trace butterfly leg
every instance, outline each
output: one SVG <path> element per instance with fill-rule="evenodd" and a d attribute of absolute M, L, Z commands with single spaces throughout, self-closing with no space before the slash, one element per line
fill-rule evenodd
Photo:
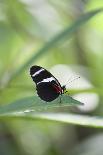
<path fill-rule="evenodd" d="M 62 99 L 62 95 L 60 95 L 59 99 L 60 97 L 60 101 L 59 104 L 63 103 L 62 102 L 61 97 Z"/>

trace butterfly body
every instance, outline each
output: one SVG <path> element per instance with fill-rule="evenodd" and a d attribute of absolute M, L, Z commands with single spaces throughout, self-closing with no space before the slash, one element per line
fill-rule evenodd
<path fill-rule="evenodd" d="M 32 78 L 36 85 L 36 88 L 38 96 L 43 100 L 47 102 L 50 102 L 56 99 L 58 96 L 63 94 L 65 90 L 65 86 L 61 86 L 59 82 L 50 72 L 43 68 L 39 66 L 32 66 L 30 69 L 30 74 Z"/>

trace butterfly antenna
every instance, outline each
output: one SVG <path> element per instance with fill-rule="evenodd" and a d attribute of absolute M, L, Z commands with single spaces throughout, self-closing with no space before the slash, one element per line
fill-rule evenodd
<path fill-rule="evenodd" d="M 65 83 L 65 87 L 67 84 L 72 82 L 80 78 L 81 77 L 78 77 L 74 78 L 74 79 L 70 81 L 68 80 L 66 84 Z"/>

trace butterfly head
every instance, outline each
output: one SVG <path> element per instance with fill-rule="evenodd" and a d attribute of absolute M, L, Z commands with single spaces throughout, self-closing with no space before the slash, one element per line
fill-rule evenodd
<path fill-rule="evenodd" d="M 62 88 L 63 93 L 64 93 L 68 92 L 66 90 L 66 85 L 63 85 Z"/>

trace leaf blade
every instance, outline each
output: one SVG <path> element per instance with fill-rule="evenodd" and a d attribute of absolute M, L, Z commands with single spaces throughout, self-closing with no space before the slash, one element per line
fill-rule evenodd
<path fill-rule="evenodd" d="M 62 98 L 62 102 L 60 105 L 60 101 L 58 97 L 56 100 L 55 100 L 51 102 L 46 103 L 46 102 L 41 100 L 38 96 L 29 97 L 21 99 L 7 105 L 3 106 L 0 107 L 0 114 L 11 113 L 16 111 L 17 112 L 30 109 L 36 111 L 41 111 L 46 110 L 57 107 L 69 106 L 73 106 L 82 105 L 84 104 L 80 102 L 67 95 L 63 95 Z"/>
<path fill-rule="evenodd" d="M 58 113 L 36 113 L 32 112 L 28 113 L 23 112 L 19 113 L 20 112 L 15 112 L 13 113 L 1 115 L 3 114 L 0 114 L 0 120 L 6 120 L 19 119 L 23 119 L 35 121 L 49 121 L 61 123 L 65 123 L 75 125 L 77 125 L 96 128 L 103 128 L 103 117 L 96 116 L 80 115 L 76 114 Z"/>
<path fill-rule="evenodd" d="M 17 76 L 28 67 L 35 61 L 36 61 L 44 54 L 49 51 L 50 53 L 50 49 L 51 49 L 60 41 L 68 36 L 70 39 L 70 37 L 73 33 L 77 31 L 78 28 L 84 24 L 90 19 L 98 13 L 101 13 L 99 12 L 103 11 L 103 8 L 99 8 L 101 9 L 98 9 L 88 12 L 83 15 L 70 26 L 69 26 L 61 32 L 58 34 L 44 45 L 41 49 L 36 52 L 38 54 L 33 54 L 30 58 L 30 59 L 25 62 L 18 70 L 16 70 L 11 77 L 11 80 L 15 77 Z"/>

